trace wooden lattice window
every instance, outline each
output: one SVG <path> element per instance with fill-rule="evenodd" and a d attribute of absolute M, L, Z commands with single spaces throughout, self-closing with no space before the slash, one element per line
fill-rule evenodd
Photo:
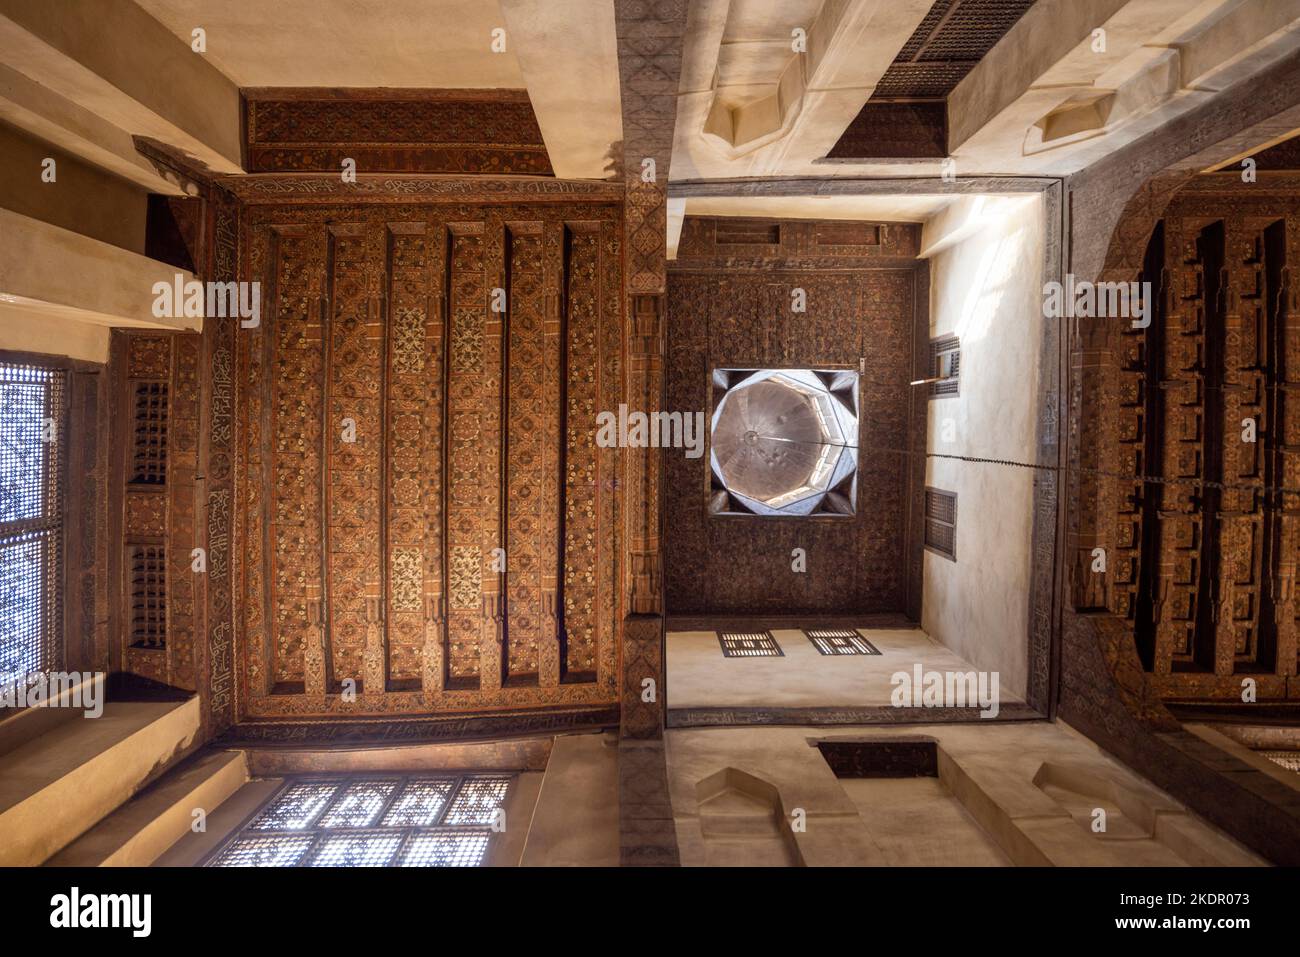
<path fill-rule="evenodd" d="M 67 372 L 35 364 L 0 363 L 0 682 L 15 682 L 28 674 L 58 669 L 62 658 L 64 505 Z"/>
<path fill-rule="evenodd" d="M 166 549 L 160 545 L 137 545 L 128 547 L 128 578 L 130 625 L 129 641 L 133 647 L 158 650 L 166 647 Z"/>
<path fill-rule="evenodd" d="M 959 338 L 955 336 L 946 336 L 930 340 L 931 367 L 929 389 L 929 397 L 943 397 L 959 395 L 960 367 L 961 354 Z"/>
<path fill-rule="evenodd" d="M 130 481 L 134 484 L 161 485 L 166 484 L 167 462 L 167 431 L 169 390 L 168 383 L 163 381 L 135 381 L 133 387 L 131 470 Z"/>
<path fill-rule="evenodd" d="M 230 867 L 349 866 L 478 866 L 484 861 L 493 837 L 505 831 L 503 806 L 512 780 L 508 775 L 385 775 L 290 779 L 261 811 L 210 858 L 208 866 Z"/>
<path fill-rule="evenodd" d="M 925 544 L 928 549 L 949 559 L 955 561 L 957 502 L 956 493 L 930 488 L 925 490 Z"/>

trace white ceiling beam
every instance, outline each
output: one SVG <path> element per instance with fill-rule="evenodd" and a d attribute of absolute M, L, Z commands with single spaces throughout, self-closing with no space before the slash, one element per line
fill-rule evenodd
<path fill-rule="evenodd" d="M 239 89 L 207 60 L 129 0 L 65 0 L 59 3 L 32 3 L 27 0 L 0 0 L 0 58 L 9 69 L 99 118 L 101 123 L 91 136 L 88 127 L 55 104 L 54 115 L 45 117 L 52 125 L 71 124 L 83 132 L 57 144 L 77 153 L 77 143 L 97 146 L 81 156 L 108 169 L 114 164 L 99 149 L 122 157 L 120 144 L 110 149 L 105 144 L 119 139 L 102 128 L 105 123 L 125 134 L 151 137 L 184 152 L 216 173 L 240 173 L 241 127 Z M 21 125 L 22 112 L 14 112 Z"/>
<path fill-rule="evenodd" d="M 9 314 L 70 319 L 89 325 L 158 328 L 172 331 L 197 330 L 203 325 L 200 317 L 161 317 L 154 315 L 154 285 L 161 281 L 173 289 L 178 275 L 183 285 L 196 277 L 190 272 L 11 211 L 0 209 L 0 235 L 5 236 L 5 256 L 0 257 L 0 300 Z"/>
<path fill-rule="evenodd" d="M 556 177 L 575 179 L 606 179 L 616 174 L 623 134 L 617 49 L 613 0 L 501 0 L 501 10 Z"/>

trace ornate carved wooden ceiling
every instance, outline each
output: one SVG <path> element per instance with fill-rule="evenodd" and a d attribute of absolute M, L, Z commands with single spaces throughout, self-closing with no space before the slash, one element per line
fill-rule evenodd
<path fill-rule="evenodd" d="M 193 630 L 171 628 L 165 648 L 129 652 L 132 671 L 205 693 L 210 725 L 263 739 L 464 736 L 617 721 L 619 632 L 624 610 L 623 452 L 596 447 L 595 413 L 618 406 L 625 380 L 622 187 L 538 179 L 361 178 L 349 198 L 334 194 L 335 175 L 235 177 L 212 186 L 204 221 L 206 276 L 261 282 L 261 323 L 244 328 L 234 319 L 209 318 L 200 352 L 197 339 L 141 338 L 118 363 L 126 377 L 169 383 L 183 453 L 198 429 L 203 492 L 200 516 L 184 506 L 193 483 L 182 474 L 148 502 L 170 503 L 162 519 L 126 511 L 127 535 L 166 550 L 167 612 L 203 622 Z M 207 576 L 185 574 L 194 540 L 207 541 Z M 202 395 L 202 419 L 188 406 Z"/>
<path fill-rule="evenodd" d="M 245 88 L 245 168 L 250 172 L 342 172 L 344 160 L 354 160 L 356 172 L 552 174 L 549 157 L 526 90 L 442 90 Z"/>
<path fill-rule="evenodd" d="M 920 527 L 919 516 L 908 516 L 923 500 L 925 435 L 924 394 L 908 387 L 917 357 L 928 355 L 928 266 L 917 258 L 921 228 L 914 224 L 687 217 L 668 281 L 667 409 L 710 408 L 710 373 L 717 368 L 846 368 L 861 372 L 858 511 L 854 516 L 784 518 L 709 515 L 709 459 L 665 456 L 665 505 L 669 515 L 664 548 L 668 614 L 685 616 L 898 612 L 920 617 L 921 541 L 907 530 Z M 792 573 L 792 548 L 805 549 L 807 573 Z M 793 312 L 791 295 L 796 286 L 806 294 L 807 312 Z"/>
<path fill-rule="evenodd" d="M 872 94 L 872 100 L 943 100 L 966 75 L 1033 5 L 1036 0 L 937 0 L 886 71 Z"/>
<path fill-rule="evenodd" d="M 947 153 L 947 96 L 1033 4 L 1035 0 L 937 0 L 881 78 L 867 103 L 846 129 L 827 156 L 839 159 L 945 157 Z"/>
<path fill-rule="evenodd" d="M 1087 430 L 1080 449 L 1080 536 L 1074 557 L 1073 598 L 1076 609 L 1109 612 L 1127 625 L 1131 643 L 1115 666 L 1137 673 L 1140 684 L 1164 699 L 1242 701 L 1244 676 L 1253 679 L 1259 700 L 1299 699 L 1295 570 L 1300 538 L 1295 489 L 1300 486 L 1300 414 L 1291 397 L 1300 348 L 1291 273 L 1300 257 L 1300 184 L 1293 173 L 1263 174 L 1257 183 L 1243 184 L 1237 170 L 1199 177 L 1172 199 L 1149 247 L 1140 279 L 1152 282 L 1157 306 L 1147 330 L 1109 319 L 1086 323 L 1086 358 L 1079 372 Z M 1111 553 L 1104 573 L 1095 572 L 1094 547 Z"/>

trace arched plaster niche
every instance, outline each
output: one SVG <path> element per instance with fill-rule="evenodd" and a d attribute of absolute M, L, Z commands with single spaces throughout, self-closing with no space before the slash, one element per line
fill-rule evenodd
<path fill-rule="evenodd" d="M 729 766 L 696 783 L 699 822 L 709 866 L 797 866 L 803 863 L 784 813 L 778 788 L 754 774 Z"/>

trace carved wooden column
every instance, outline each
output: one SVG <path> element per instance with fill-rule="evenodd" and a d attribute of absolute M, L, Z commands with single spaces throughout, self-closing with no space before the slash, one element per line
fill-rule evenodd
<path fill-rule="evenodd" d="M 663 391 L 663 348 L 667 283 L 666 200 L 688 0 L 663 0 L 652 5 L 635 0 L 615 0 L 624 137 L 625 203 L 625 399 L 630 409 L 646 412 L 660 410 Z M 626 865 L 675 865 L 679 863 L 662 740 L 664 708 L 664 631 L 660 537 L 660 450 L 630 449 L 624 451 L 624 617 L 622 635 L 620 782 L 621 862 Z"/>
<path fill-rule="evenodd" d="M 629 613 L 623 624 L 622 734 L 627 738 L 658 738 L 662 732 L 663 649 L 662 556 L 660 545 L 661 455 L 670 454 L 654 448 L 630 448 L 625 450 L 625 523 L 627 547 L 625 602 Z M 632 294 L 628 328 L 626 403 L 630 409 L 651 412 L 661 409 L 663 394 L 663 338 L 664 294 Z"/>

